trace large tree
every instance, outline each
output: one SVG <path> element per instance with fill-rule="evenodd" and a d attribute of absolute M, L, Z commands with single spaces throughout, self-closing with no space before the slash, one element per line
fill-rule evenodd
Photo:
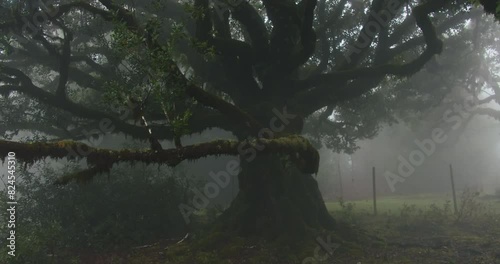
<path fill-rule="evenodd" d="M 211 155 L 236 155 L 240 157 L 239 194 L 219 220 L 220 225 L 243 234 L 302 234 L 309 228 L 333 228 L 335 223 L 326 209 L 312 174 L 318 171 L 319 155 L 307 139 L 301 136 L 306 118 L 328 132 L 330 145 L 352 150 L 354 139 L 373 136 L 380 121 L 387 118 L 384 103 L 394 99 L 394 94 L 380 88 L 385 84 L 416 73 L 443 49 L 441 34 L 455 35 L 461 33 L 467 19 L 478 15 L 460 1 L 444 0 L 420 1 L 375 0 L 367 2 L 340 0 L 272 0 L 227 2 L 203 0 L 185 1 L 98 1 L 61 1 L 39 5 L 40 1 L 2 1 L 0 30 L 5 33 L 2 43 L 0 78 L 3 129 L 6 137 L 22 129 L 49 135 L 49 141 L 32 143 L 0 141 L 0 156 L 4 157 L 13 150 L 19 159 L 29 163 L 45 158 L 85 158 L 89 165 L 88 169 L 61 179 L 59 183 L 92 178 L 96 174 L 109 171 L 114 163 L 127 162 L 165 163 L 174 166 L 183 161 Z M 106 133 L 117 133 L 151 142 L 151 150 L 108 150 L 91 147 L 79 142 L 89 137 L 87 131 L 98 127 Z M 183 146 L 182 136 L 201 132 L 213 126 L 231 131 L 240 141 L 221 140 L 194 145 Z M 161 144 L 162 140 L 173 140 L 175 148 L 163 150 Z M 125 106 L 131 110 L 120 111 Z"/>

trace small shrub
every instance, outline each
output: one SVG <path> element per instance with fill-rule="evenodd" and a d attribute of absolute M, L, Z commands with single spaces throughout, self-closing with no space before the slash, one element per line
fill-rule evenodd
<path fill-rule="evenodd" d="M 429 209 L 424 212 L 424 220 L 430 224 L 437 225 L 441 225 L 446 223 L 446 222 L 449 218 L 451 214 L 451 201 L 447 200 L 443 207 L 442 208 L 435 204 L 434 203 L 429 206 Z"/>
<path fill-rule="evenodd" d="M 351 203 L 346 203 L 342 197 L 339 197 L 338 201 L 340 206 L 341 206 L 340 216 L 346 220 L 347 221 L 351 223 L 355 222 L 356 220 L 354 216 L 354 212 L 355 204 Z"/>
<path fill-rule="evenodd" d="M 159 239 L 183 236 L 187 226 L 178 208 L 180 203 L 186 203 L 190 197 L 186 191 L 189 187 L 188 183 L 184 182 L 170 170 L 161 170 L 157 168 L 125 165 L 114 167 L 109 176 L 96 176 L 92 182 L 80 185 L 73 183 L 63 186 L 54 186 L 53 183 L 56 178 L 75 168 L 70 166 L 60 169 L 40 164 L 31 171 L 20 171 L 16 189 L 20 195 L 18 201 L 16 231 L 19 235 L 16 240 L 16 253 L 20 254 L 6 262 L 0 257 L 0 263 L 59 263 L 70 263 L 73 253 L 106 251 L 112 249 L 146 244 Z M 4 214 L 0 213 L 2 223 L 5 218 Z M 4 200 L 5 193 L 0 192 Z M 6 233 L 1 227 L 0 233 Z"/>
<path fill-rule="evenodd" d="M 456 215 L 456 222 L 460 223 L 469 222 L 474 220 L 484 212 L 484 206 L 478 200 L 480 192 L 474 191 L 469 188 L 465 188 L 460 196 L 459 202 L 458 211 Z"/>

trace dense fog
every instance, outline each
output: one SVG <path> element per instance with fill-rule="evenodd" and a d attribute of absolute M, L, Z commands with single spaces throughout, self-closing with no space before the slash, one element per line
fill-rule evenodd
<path fill-rule="evenodd" d="M 500 263 L 500 0 L 172 0 L 156 1 L 113 0 L 1 0 L 0 5 L 0 239 L 0 263 L 19 264 L 87 263 L 238 264 L 303 264 Z"/>

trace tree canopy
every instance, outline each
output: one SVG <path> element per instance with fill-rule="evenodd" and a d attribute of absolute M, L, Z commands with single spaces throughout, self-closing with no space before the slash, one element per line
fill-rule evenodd
<path fill-rule="evenodd" d="M 22 129 L 41 132 L 54 138 L 75 140 L 84 139 L 83 128 L 98 125 L 102 119 L 110 120 L 114 133 L 123 133 L 139 139 L 147 139 L 150 135 L 145 127 L 129 121 L 137 118 L 130 112 L 128 117 L 118 111 L 120 107 L 130 107 L 131 102 L 139 102 L 153 134 L 157 139 L 172 139 L 191 133 L 197 133 L 211 127 L 218 127 L 232 131 L 254 131 L 253 136 L 265 125 L 259 123 L 266 114 L 255 114 L 261 109 L 287 107 L 288 111 L 306 117 L 321 111 L 322 122 L 331 122 L 326 118 L 335 109 L 339 110 L 339 122 L 333 122 L 334 133 L 354 138 L 368 136 L 375 131 L 377 117 L 366 118 L 369 110 L 352 125 L 342 121 L 360 114 L 357 106 L 364 104 L 358 101 L 355 107 L 347 106 L 352 100 L 380 96 L 374 91 L 383 83 L 399 76 L 411 76 L 443 49 L 439 34 L 463 29 L 465 21 L 480 14 L 467 11 L 466 3 L 454 1 L 432 1 L 421 3 L 413 1 L 373 1 L 369 4 L 354 4 L 349 1 L 281 1 L 257 1 L 230 3 L 199 1 L 180 3 L 175 1 L 155 2 L 98 1 L 49 3 L 39 5 L 36 1 L 6 2 L 2 4 L 3 21 L 1 27 L 6 34 L 2 42 L 2 88 L 5 126 L 10 132 Z"/>

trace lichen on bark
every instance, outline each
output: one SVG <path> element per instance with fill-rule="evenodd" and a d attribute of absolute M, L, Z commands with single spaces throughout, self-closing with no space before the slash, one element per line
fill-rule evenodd
<path fill-rule="evenodd" d="M 239 147 L 243 142 L 228 140 L 219 140 L 191 145 L 178 148 L 154 151 L 155 150 L 134 150 L 130 149 L 112 150 L 92 147 L 82 143 L 70 141 L 25 143 L 0 140 L 0 157 L 5 158 L 9 152 L 15 152 L 17 159 L 27 164 L 32 164 L 46 158 L 60 159 L 64 158 L 75 159 L 86 159 L 90 168 L 79 173 L 63 177 L 57 183 L 67 183 L 72 180 L 88 181 L 96 174 L 109 171 L 113 164 L 124 162 L 143 162 L 147 164 L 165 164 L 173 167 L 185 160 L 195 160 L 203 157 L 225 155 L 240 155 Z M 256 139 L 246 142 L 251 147 L 259 149 L 261 153 L 280 153 L 289 155 L 303 173 L 316 173 L 319 165 L 319 154 L 309 142 L 303 136 L 292 135 L 286 137 L 271 139 Z"/>

